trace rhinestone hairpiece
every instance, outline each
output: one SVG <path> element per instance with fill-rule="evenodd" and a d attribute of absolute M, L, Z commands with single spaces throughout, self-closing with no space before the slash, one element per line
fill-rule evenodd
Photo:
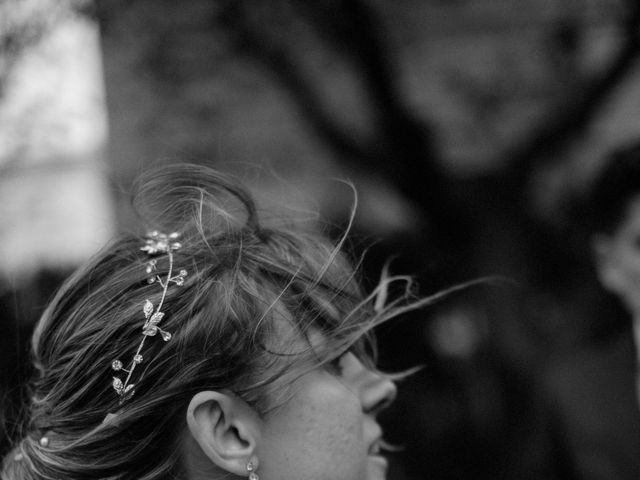
<path fill-rule="evenodd" d="M 142 338 L 134 355 L 129 368 L 124 368 L 123 362 L 117 359 L 110 364 L 113 370 L 127 373 L 125 381 L 114 375 L 112 386 L 119 397 L 121 405 L 132 397 L 135 392 L 135 383 L 130 383 L 136 366 L 144 361 L 141 351 L 147 338 L 159 335 L 166 342 L 171 339 L 172 334 L 160 328 L 159 325 L 165 315 L 162 309 L 167 293 L 168 288 L 171 282 L 181 287 L 187 274 L 187 270 L 181 269 L 177 275 L 173 276 L 174 264 L 173 252 L 181 248 L 181 244 L 177 240 L 181 234 L 175 232 L 168 235 L 154 231 L 147 235 L 146 244 L 140 249 L 150 256 L 155 256 L 164 254 L 168 255 L 169 267 L 167 275 L 164 279 L 159 275 L 154 273 L 157 269 L 157 259 L 153 258 L 148 261 L 146 267 L 146 273 L 152 275 L 147 279 L 150 284 L 157 282 L 162 288 L 162 295 L 157 307 L 147 298 L 142 308 L 145 320 L 142 330 Z"/>

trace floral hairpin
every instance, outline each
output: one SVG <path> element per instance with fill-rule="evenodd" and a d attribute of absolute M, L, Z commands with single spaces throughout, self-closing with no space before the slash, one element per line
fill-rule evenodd
<path fill-rule="evenodd" d="M 114 376 L 112 385 L 120 399 L 121 405 L 132 397 L 135 392 L 135 384 L 130 383 L 133 373 L 137 365 L 143 362 L 144 358 L 141 353 L 147 337 L 152 337 L 158 334 L 166 342 L 171 339 L 172 334 L 160 328 L 159 325 L 165 315 L 162 309 L 169 285 L 173 283 L 179 286 L 183 285 L 187 271 L 182 268 L 177 275 L 173 276 L 173 252 L 183 247 L 178 241 L 179 233 L 172 233 L 168 235 L 154 231 L 148 234 L 145 246 L 140 249 L 151 256 L 164 254 L 168 255 L 169 267 L 167 275 L 164 279 L 155 272 L 157 268 L 157 259 L 153 258 L 147 262 L 146 273 L 151 275 L 148 280 L 149 283 L 158 283 L 162 288 L 162 295 L 158 305 L 154 307 L 153 303 L 147 299 L 142 308 L 145 320 L 142 330 L 142 337 L 135 354 L 128 369 L 124 367 L 123 363 L 116 359 L 111 364 L 113 371 L 122 371 L 128 373 L 123 383 L 121 378 Z"/>

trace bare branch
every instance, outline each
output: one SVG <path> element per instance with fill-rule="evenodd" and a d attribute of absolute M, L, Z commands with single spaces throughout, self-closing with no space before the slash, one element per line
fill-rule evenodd
<path fill-rule="evenodd" d="M 624 34 L 624 43 L 605 71 L 586 81 L 580 82 L 582 87 L 575 88 L 545 116 L 541 124 L 532 130 L 525 140 L 520 139 L 503 154 L 508 166 L 499 176 L 509 177 L 512 185 L 524 186 L 532 170 L 542 160 L 550 160 L 558 157 L 556 154 L 571 143 L 590 123 L 609 96 L 620 84 L 640 55 L 640 1 L 628 0 L 629 13 L 622 26 Z"/>
<path fill-rule="evenodd" d="M 395 54 L 389 43 L 385 26 L 371 2 L 367 0 L 336 0 L 332 2 L 295 2 L 298 8 L 335 54 L 347 59 L 350 63 L 370 100 L 370 108 L 374 118 L 374 133 L 367 143 L 367 150 L 364 155 L 347 157 L 345 161 L 368 172 L 377 172 L 393 185 L 443 232 L 456 228 L 450 212 L 459 211 L 449 178 L 442 169 L 430 126 L 416 116 L 408 106 L 398 80 L 400 76 L 396 70 Z"/>
<path fill-rule="evenodd" d="M 291 52 L 291 45 L 284 38 L 274 34 L 273 27 L 263 26 L 260 18 L 256 18 L 255 13 L 249 10 L 256 7 L 252 2 L 232 1 L 227 4 L 223 12 L 224 21 L 232 35 L 237 46 L 243 49 L 266 66 L 276 77 L 279 82 L 287 88 L 311 125 L 342 157 L 359 157 L 365 154 L 365 145 L 362 140 L 356 139 L 354 133 L 348 133 L 349 129 L 339 123 L 322 101 L 322 93 L 313 88 L 312 83 Z"/>
<path fill-rule="evenodd" d="M 374 8 L 365 0 L 337 0 L 332 2 L 281 2 L 268 4 L 269 12 L 260 11 L 261 2 L 230 2 L 225 9 L 224 23 L 236 34 L 236 44 L 242 46 L 274 73 L 291 94 L 310 125 L 327 143 L 345 163 L 382 176 L 393 185 L 425 214 L 429 213 L 436 224 L 441 216 L 443 226 L 451 223 L 451 208 L 447 199 L 451 197 L 448 178 L 441 170 L 430 128 L 417 118 L 407 106 L 397 80 L 393 55 L 388 51 L 385 30 Z M 364 92 L 370 99 L 369 108 L 373 118 L 372 133 L 368 138 L 358 138 L 333 115 L 323 96 L 295 56 L 295 46 L 290 41 L 293 36 L 284 32 L 290 25 L 278 25 L 275 29 L 273 24 L 287 14 L 313 28 L 317 36 L 331 53 L 346 60 L 352 68 L 355 80 L 361 82 Z M 275 19 L 269 17 L 274 11 L 281 15 Z"/>

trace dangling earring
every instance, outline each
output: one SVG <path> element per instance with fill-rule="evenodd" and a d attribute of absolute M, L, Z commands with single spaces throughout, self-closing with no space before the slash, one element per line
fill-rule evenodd
<path fill-rule="evenodd" d="M 257 467 L 257 459 L 252 459 L 247 463 L 246 467 L 248 474 L 248 479 L 251 480 L 259 480 L 259 476 L 258 475 L 255 471 Z"/>

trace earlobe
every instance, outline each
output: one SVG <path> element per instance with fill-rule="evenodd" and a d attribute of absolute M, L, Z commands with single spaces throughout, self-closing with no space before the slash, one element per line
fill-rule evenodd
<path fill-rule="evenodd" d="M 256 412 L 244 401 L 230 392 L 205 391 L 197 393 L 191 400 L 187 412 L 187 423 L 190 434 L 199 446 L 206 457 L 220 468 L 237 475 L 247 476 L 247 463 L 256 458 L 256 449 L 260 439 L 260 419 Z"/>

